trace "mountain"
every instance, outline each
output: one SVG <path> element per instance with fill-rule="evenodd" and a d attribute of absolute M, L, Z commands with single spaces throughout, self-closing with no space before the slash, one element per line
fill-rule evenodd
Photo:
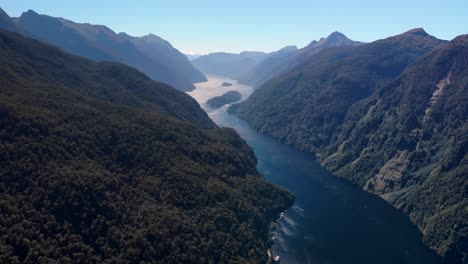
<path fill-rule="evenodd" d="M 313 41 L 303 48 L 299 50 L 292 62 L 291 61 L 289 67 L 294 67 L 302 63 L 309 61 L 310 57 L 311 56 L 316 54 L 322 50 L 335 47 L 351 47 L 358 46 L 364 44 L 364 43 L 358 41 L 354 41 L 348 38 L 343 34 L 337 31 L 335 31 L 328 36 L 324 38 L 322 38 L 318 41 Z"/>
<path fill-rule="evenodd" d="M 292 201 L 292 196 L 284 190 L 266 182 L 256 169 L 256 158 L 251 148 L 231 129 L 217 127 L 207 121 L 206 115 L 188 95 L 151 80 L 139 72 L 126 66 L 108 62 L 100 63 L 67 54 L 59 49 L 11 32 L 0 30 L 0 154 L 2 158 L 0 165 L 0 263 L 38 263 L 42 262 L 77 263 L 192 263 L 196 262 L 217 263 L 266 263 L 269 240 L 269 225 Z"/>
<path fill-rule="evenodd" d="M 200 54 L 183 54 L 191 61 L 200 57 L 201 56 L 203 55 Z"/>
<path fill-rule="evenodd" d="M 267 57 L 267 54 L 262 52 L 254 52 L 246 51 L 238 54 L 226 53 L 222 52 L 218 53 L 213 53 L 206 55 L 201 56 L 191 62 L 199 69 L 199 70 L 205 74 L 210 75 L 216 75 L 228 77 L 237 80 L 241 76 L 252 69 L 255 65 Z"/>
<path fill-rule="evenodd" d="M 110 29 L 104 26 L 87 24 L 80 24 L 61 18 L 57 18 L 44 15 L 40 15 L 30 10 L 13 19 L 18 30 L 14 31 L 59 47 L 65 51 L 97 61 L 111 61 L 124 63 L 141 71 L 154 80 L 166 83 L 182 91 L 194 90 L 193 83 L 207 80 L 207 79 L 185 59 L 182 54 L 165 41 L 161 40 L 157 41 L 152 41 L 157 37 L 143 37 L 139 41 L 134 38 L 130 41 L 127 37 L 117 34 Z M 133 40 L 140 45 L 134 45 Z M 4 29 L 11 30 L 7 27 L 3 27 Z M 178 69 L 182 69 L 181 73 Z"/>
<path fill-rule="evenodd" d="M 319 41 L 313 41 L 308 45 L 304 48 L 302 49 L 304 53 L 309 52 L 315 50 L 320 47 L 327 48 L 331 47 L 348 46 L 357 46 L 363 44 L 363 43 L 351 40 L 344 35 L 344 34 L 337 31 L 335 31 L 330 34 L 330 35 L 326 37 L 322 37 Z"/>
<path fill-rule="evenodd" d="M 197 69 L 192 64 L 185 55 L 176 49 L 167 41 L 153 34 L 140 37 L 132 37 L 125 33 L 120 33 L 119 35 L 128 40 L 135 45 L 140 52 L 151 58 L 155 61 L 164 61 L 167 68 L 169 68 L 171 72 L 174 72 L 189 79 L 193 83 L 203 82 L 207 81 L 206 77 Z"/>
<path fill-rule="evenodd" d="M 13 21 L 5 11 L 0 8 L 0 28 L 5 29 L 11 31 L 17 31 L 19 30 Z"/>
<path fill-rule="evenodd" d="M 467 180 L 468 170 L 468 107 L 468 35 L 463 35 L 440 47 L 410 66 L 397 78 L 387 85 L 379 89 L 370 97 L 355 105 L 345 119 L 342 131 L 323 153 L 322 164 L 334 174 L 352 181 L 370 192 L 377 194 L 407 214 L 424 234 L 424 242 L 453 263 L 468 263 L 468 205 L 467 196 L 468 184 Z"/>
<path fill-rule="evenodd" d="M 13 79 L 27 79 L 39 83 L 45 80 L 69 89 L 89 97 L 131 107 L 137 107 L 156 111 L 184 120 L 189 121 L 202 128 L 212 128 L 216 126 L 198 104 L 195 100 L 167 85 L 153 81 L 140 72 L 127 66 L 112 62 L 93 63 L 87 59 L 66 54 L 58 49 L 22 38 L 18 38 L 12 43 L 7 43 L 11 46 L 2 47 L 2 67 L 12 69 L 3 73 Z M 11 48 L 12 44 L 19 45 L 18 49 Z M 41 64 L 47 65 L 42 68 Z"/>
<path fill-rule="evenodd" d="M 288 60 L 296 54 L 298 50 L 296 46 L 287 46 L 275 52 L 270 53 L 266 58 L 253 67 L 239 78 L 239 82 L 250 85 L 256 87 L 262 84 L 268 80 L 281 73 L 286 67 Z"/>
<path fill-rule="evenodd" d="M 419 57 L 430 51 L 443 42 L 427 34 L 418 34 L 410 31 L 403 34 L 368 44 L 352 47 L 340 47 L 330 48 L 311 56 L 309 60 L 297 66 L 286 73 L 269 81 L 259 88 L 246 100 L 239 104 L 233 105 L 230 109 L 249 121 L 256 128 L 265 133 L 273 135 L 290 144 L 296 145 L 305 150 L 315 152 L 328 145 L 342 125 L 344 119 L 351 105 L 369 96 L 380 86 L 389 82 L 402 73 L 405 68 Z"/>
<path fill-rule="evenodd" d="M 230 107 L 228 111 L 237 113 L 256 129 L 301 149 L 315 153 L 327 169 L 334 174 L 344 178 L 370 192 L 377 194 L 408 215 L 423 233 L 424 242 L 448 260 L 458 263 L 468 263 L 467 238 L 467 155 L 467 125 L 468 49 L 467 36 L 461 36 L 448 43 L 430 36 L 422 29 L 414 29 L 397 36 L 354 47 L 341 47 L 324 50 L 314 55 L 307 61 L 285 74 L 271 80 L 259 88 L 245 101 Z"/>
<path fill-rule="evenodd" d="M 304 48 L 298 49 L 294 46 L 288 46 L 276 52 L 270 53 L 267 58 L 259 63 L 245 74 L 239 78 L 240 82 L 256 87 L 260 87 L 262 84 L 288 70 L 293 68 L 302 63 L 309 60 L 310 56 L 315 54 L 324 49 L 343 46 L 357 46 L 363 43 L 348 39 L 345 35 L 339 32 L 333 32 L 327 38 L 322 38 L 318 41 L 313 41 Z"/>

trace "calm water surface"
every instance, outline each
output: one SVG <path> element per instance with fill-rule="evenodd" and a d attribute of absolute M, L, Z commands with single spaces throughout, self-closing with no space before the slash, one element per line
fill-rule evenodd
<path fill-rule="evenodd" d="M 197 90 L 187 93 L 195 98 L 215 122 L 220 126 L 234 128 L 254 150 L 258 160 L 258 168 L 268 180 L 286 188 L 297 195 L 295 204 L 286 211 L 285 217 L 278 221 L 273 248 L 274 254 L 281 256 L 281 263 L 293 263 L 340 264 L 344 263 L 375 264 L 422 263 L 426 264 L 443 263 L 437 255 L 422 244 L 421 235 L 405 216 L 381 199 L 329 174 L 321 167 L 312 154 L 302 152 L 255 131 L 246 123 L 234 115 L 226 113 L 227 106 L 215 110 L 206 105 L 207 100 L 231 90 L 238 90 L 245 100 L 252 92 L 252 88 L 225 77 L 208 76 L 209 82 L 196 84 Z M 234 84 L 230 87 L 219 87 L 224 80 Z"/>

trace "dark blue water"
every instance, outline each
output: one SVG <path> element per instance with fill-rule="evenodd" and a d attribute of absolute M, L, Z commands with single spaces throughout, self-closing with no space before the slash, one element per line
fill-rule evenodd
<path fill-rule="evenodd" d="M 422 244 L 422 237 L 416 227 L 411 224 L 407 217 L 378 197 L 370 194 L 347 182 L 332 176 L 321 167 L 313 155 L 293 148 L 255 131 L 245 122 L 225 111 L 226 107 L 213 111 L 200 102 L 213 120 L 220 126 L 234 128 L 239 134 L 253 148 L 258 159 L 258 168 L 268 180 L 286 188 L 296 195 L 295 204 L 286 211 L 285 217 L 278 221 L 272 251 L 281 257 L 281 263 L 314 263 L 319 264 L 352 263 L 373 264 L 422 263 L 427 264 L 443 262 L 437 255 Z"/>

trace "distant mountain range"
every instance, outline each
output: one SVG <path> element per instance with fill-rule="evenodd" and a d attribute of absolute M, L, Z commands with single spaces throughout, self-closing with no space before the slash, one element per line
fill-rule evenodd
<path fill-rule="evenodd" d="M 61 18 L 57 18 L 38 14 L 31 10 L 24 13 L 18 18 L 11 18 L 1 9 L 0 14 L 0 28 L 17 32 L 57 46 L 65 51 L 97 61 L 111 61 L 123 63 L 136 68 L 155 80 L 166 83 L 182 91 L 194 90 L 193 83 L 206 81 L 205 76 L 194 67 L 184 55 L 174 48 L 166 41 L 152 34 L 141 37 L 133 37 L 123 33 L 117 34 L 105 26 L 77 23 Z"/>
<path fill-rule="evenodd" d="M 363 43 L 348 39 L 344 34 L 337 32 L 333 32 L 327 38 L 322 38 L 318 41 L 313 41 L 304 48 L 299 49 L 295 46 L 287 46 L 275 52 L 268 53 L 250 52 L 243 52 L 238 54 L 222 53 L 213 53 L 199 57 L 193 61 L 194 65 L 204 73 L 225 76 L 235 79 L 242 83 L 257 87 L 269 80 L 279 75 L 288 69 L 290 69 L 306 61 L 308 61 L 309 57 L 324 49 L 342 46 L 356 46 Z"/>
<path fill-rule="evenodd" d="M 463 35 L 449 42 L 434 38 L 421 29 L 414 29 L 399 35 L 376 41 L 368 44 L 333 47 L 314 52 L 303 61 L 263 84 L 246 101 L 231 106 L 228 111 L 236 113 L 249 122 L 255 129 L 301 149 L 315 153 L 328 170 L 338 176 L 346 179 L 368 191 L 378 195 L 407 214 L 423 233 L 424 242 L 448 260 L 455 263 L 468 263 L 467 235 L 468 231 L 467 190 L 468 154 L 468 35 Z"/>
<path fill-rule="evenodd" d="M 125 33 L 120 33 L 119 35 L 128 40 L 136 46 L 139 51 L 152 59 L 152 60 L 164 62 L 166 68 L 170 69 L 171 73 L 175 75 L 176 79 L 185 77 L 194 83 L 203 82 L 207 81 L 206 77 L 187 60 L 186 56 L 173 47 L 169 42 L 153 34 L 140 37 L 132 37 Z"/>
<path fill-rule="evenodd" d="M 275 52 L 269 53 L 265 58 L 239 77 L 238 80 L 239 82 L 250 85 L 256 87 L 270 79 L 279 74 L 288 67 L 288 63 L 298 52 L 297 46 L 287 46 Z"/>
<path fill-rule="evenodd" d="M 298 49 L 294 46 L 289 46 L 271 53 L 262 61 L 239 78 L 239 82 L 247 84 L 254 87 L 258 87 L 267 81 L 300 64 L 309 60 L 311 56 L 322 50 L 334 47 L 347 46 L 356 46 L 363 43 L 348 39 L 345 35 L 339 32 L 333 32 L 327 38 L 322 38 L 318 41 L 313 41 L 304 48 Z"/>
<path fill-rule="evenodd" d="M 210 75 L 214 75 L 225 76 L 236 80 L 251 70 L 257 64 L 268 56 L 268 54 L 263 52 L 256 52 L 247 51 L 237 54 L 220 52 L 201 56 L 191 62 L 204 74 Z"/>

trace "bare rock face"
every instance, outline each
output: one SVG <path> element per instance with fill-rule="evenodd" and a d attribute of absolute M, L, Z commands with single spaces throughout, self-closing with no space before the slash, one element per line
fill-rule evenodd
<path fill-rule="evenodd" d="M 399 190 L 403 186 L 402 181 L 402 177 L 407 168 L 409 163 L 408 156 L 408 151 L 404 150 L 397 154 L 391 159 L 386 162 L 380 169 L 378 174 L 368 180 L 363 188 L 368 191 L 381 195 L 384 199 L 388 197 L 389 194 L 395 190 Z"/>

